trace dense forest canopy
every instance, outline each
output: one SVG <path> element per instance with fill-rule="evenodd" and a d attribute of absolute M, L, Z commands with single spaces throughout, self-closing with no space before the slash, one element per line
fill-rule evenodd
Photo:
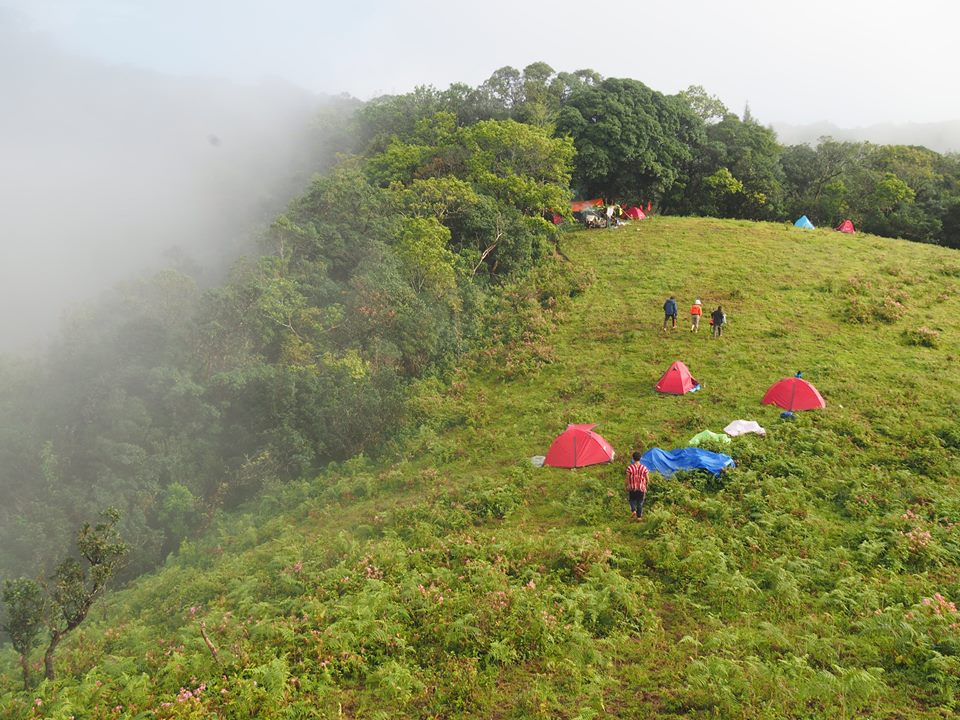
<path fill-rule="evenodd" d="M 159 564 L 184 539 L 208 526 L 220 511 L 253 498 L 264 485 L 302 476 L 332 461 L 378 452 L 405 429 L 407 389 L 418 379 L 447 372 L 470 349 L 524 341 L 528 319 L 559 295 L 577 292 L 577 282 L 554 251 L 558 229 L 543 218 L 554 213 L 567 216 L 571 196 L 602 196 L 610 202 L 652 202 L 657 212 L 780 221 L 806 214 L 816 225 L 833 225 L 847 217 L 868 232 L 960 248 L 960 158 L 917 147 L 821 140 L 817 145 L 782 146 L 773 131 L 746 114 L 741 119 L 699 86 L 668 96 L 631 79 L 604 78 L 592 71 L 557 72 L 543 62 L 522 69 L 501 68 L 477 88 L 461 84 L 375 99 L 358 107 L 347 124 L 334 117 L 343 154 L 334 169 L 316 179 L 264 233 L 262 256 L 239 261 L 223 285 L 204 292 L 184 268 L 130 281 L 68 319 L 42 358 L 0 361 L 0 495 L 0 576 L 44 576 L 67 550 L 75 529 L 111 504 L 122 510 L 123 535 L 132 547 L 126 577 Z"/>

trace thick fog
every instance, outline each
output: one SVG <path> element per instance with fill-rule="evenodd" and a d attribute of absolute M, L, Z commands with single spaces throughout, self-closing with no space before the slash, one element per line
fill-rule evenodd
<path fill-rule="evenodd" d="M 773 127 L 782 143 L 787 145 L 796 144 L 816 144 L 819 138 L 829 136 L 836 140 L 857 142 L 866 141 L 878 144 L 890 144 L 921 145 L 941 153 L 951 153 L 960 151 L 960 119 L 935 123 L 873 124 L 865 127 L 845 128 L 826 122 L 803 125 L 795 125 L 774 123 Z"/>
<path fill-rule="evenodd" d="M 6 25 L 0 16 L 0 329 L 0 351 L 17 351 L 39 341 L 54 328 L 64 308 L 142 270 L 185 258 L 215 272 L 249 245 L 258 228 L 302 188 L 316 168 L 322 150 L 315 118 L 318 99 L 281 82 L 242 86 L 221 81 L 167 76 L 72 56 L 54 47 L 45 37 Z"/>

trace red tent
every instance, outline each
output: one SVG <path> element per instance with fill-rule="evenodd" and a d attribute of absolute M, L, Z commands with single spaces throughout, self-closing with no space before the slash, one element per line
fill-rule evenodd
<path fill-rule="evenodd" d="M 762 404 L 772 404 L 789 411 L 809 410 L 823 408 L 827 405 L 822 396 L 812 384 L 798 377 L 790 377 L 778 381 L 769 388 L 762 400 Z"/>
<path fill-rule="evenodd" d="M 544 464 L 552 467 L 573 468 L 608 462 L 613 460 L 615 452 L 609 443 L 600 435 L 592 431 L 596 424 L 570 424 L 565 431 L 556 438 L 549 449 Z"/>
<path fill-rule="evenodd" d="M 856 232 L 853 222 L 848 219 L 844 219 L 835 229 L 835 230 L 846 233 L 852 234 Z"/>
<path fill-rule="evenodd" d="M 603 207 L 604 205 L 603 199 L 571 201 L 570 208 L 572 212 L 578 212 L 595 207 Z"/>
<path fill-rule="evenodd" d="M 645 219 L 646 215 L 640 207 L 629 207 L 624 210 L 624 215 L 629 218 L 638 220 Z"/>
<path fill-rule="evenodd" d="M 560 215 L 552 212 L 551 217 L 551 222 L 555 225 L 560 225 L 563 221 L 563 217 Z"/>
<path fill-rule="evenodd" d="M 700 386 L 699 382 L 692 377 L 688 368 L 683 362 L 675 361 L 668 369 L 660 379 L 656 386 L 656 391 L 663 393 L 675 394 L 680 395 L 697 390 Z"/>

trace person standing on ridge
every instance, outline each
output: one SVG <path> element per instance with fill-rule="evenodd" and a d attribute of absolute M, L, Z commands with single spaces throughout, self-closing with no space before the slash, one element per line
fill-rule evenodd
<path fill-rule="evenodd" d="M 632 517 L 637 520 L 641 520 L 643 507 L 649 476 L 648 469 L 640 462 L 641 454 L 635 451 L 632 455 L 632 459 L 626 470 L 626 479 L 625 484 Z"/>
<path fill-rule="evenodd" d="M 699 322 L 702 315 L 702 305 L 701 300 L 697 298 L 690 310 L 691 318 L 691 332 L 698 332 Z"/>
<path fill-rule="evenodd" d="M 665 316 L 663 326 L 663 330 L 666 330 L 668 321 L 672 321 L 672 328 L 676 330 L 677 316 L 678 310 L 675 298 L 671 295 L 665 302 L 663 307 Z"/>
<path fill-rule="evenodd" d="M 723 326 L 726 322 L 726 317 L 721 306 L 718 306 L 711 315 L 712 333 L 713 337 L 721 337 Z"/>

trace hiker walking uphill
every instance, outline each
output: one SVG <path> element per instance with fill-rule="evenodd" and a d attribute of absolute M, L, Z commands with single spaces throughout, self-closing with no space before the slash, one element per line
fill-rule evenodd
<path fill-rule="evenodd" d="M 726 316 L 722 309 L 722 306 L 718 305 L 711 315 L 712 335 L 714 337 L 718 337 L 722 336 L 723 327 L 726 322 Z"/>
<path fill-rule="evenodd" d="M 702 315 L 702 305 L 701 300 L 697 298 L 690 310 L 691 318 L 691 332 L 698 332 L 700 319 Z"/>
<path fill-rule="evenodd" d="M 664 317 L 663 330 L 666 330 L 668 321 L 672 321 L 672 328 L 676 330 L 678 309 L 675 298 L 671 295 L 665 302 L 663 307 L 664 311 Z"/>
<path fill-rule="evenodd" d="M 641 453 L 635 451 L 632 455 L 632 459 L 626 470 L 625 484 L 632 517 L 638 520 L 642 518 L 642 513 L 649 475 L 647 467 L 641 463 Z"/>

